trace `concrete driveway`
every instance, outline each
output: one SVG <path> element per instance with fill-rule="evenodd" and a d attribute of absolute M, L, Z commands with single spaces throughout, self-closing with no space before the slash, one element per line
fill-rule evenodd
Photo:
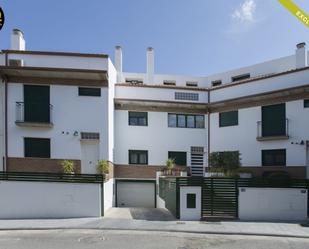
<path fill-rule="evenodd" d="M 105 214 L 105 218 L 127 219 L 134 220 L 139 220 L 158 221 L 171 221 L 176 220 L 172 214 L 167 210 L 166 209 L 152 208 L 110 208 Z"/>

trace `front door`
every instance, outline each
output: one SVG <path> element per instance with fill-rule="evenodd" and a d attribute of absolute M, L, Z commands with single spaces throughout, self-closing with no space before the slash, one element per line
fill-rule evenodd
<path fill-rule="evenodd" d="M 99 142 L 97 141 L 82 141 L 81 144 L 81 153 L 82 157 L 81 162 L 81 173 L 84 174 L 95 174 L 97 173 L 96 166 L 99 159 Z"/>

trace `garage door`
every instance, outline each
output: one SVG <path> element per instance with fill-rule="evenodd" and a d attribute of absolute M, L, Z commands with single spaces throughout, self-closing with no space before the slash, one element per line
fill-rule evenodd
<path fill-rule="evenodd" d="M 117 206 L 120 207 L 145 207 L 154 208 L 155 206 L 155 182 L 151 181 L 147 182 L 129 181 L 117 181 Z"/>

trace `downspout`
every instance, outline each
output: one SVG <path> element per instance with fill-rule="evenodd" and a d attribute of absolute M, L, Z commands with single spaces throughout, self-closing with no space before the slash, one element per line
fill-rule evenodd
<path fill-rule="evenodd" d="M 8 96 L 7 98 L 8 90 L 8 78 L 6 77 L 4 78 L 5 90 L 5 158 L 3 167 L 3 171 L 7 172 L 8 156 Z M 6 51 L 5 54 L 5 66 L 8 66 L 8 55 Z"/>
<path fill-rule="evenodd" d="M 208 147 L 207 145 L 208 151 L 207 149 L 208 157 L 208 169 L 210 166 L 210 91 L 208 88 L 208 109 L 207 107 L 208 111 L 207 109 L 208 119 Z"/>

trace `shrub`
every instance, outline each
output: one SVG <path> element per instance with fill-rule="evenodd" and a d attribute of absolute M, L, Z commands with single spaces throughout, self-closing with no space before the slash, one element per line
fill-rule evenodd
<path fill-rule="evenodd" d="M 73 161 L 71 160 L 63 160 L 61 163 L 62 169 L 64 174 L 65 173 L 67 174 L 74 173 L 75 169 L 75 166 Z"/>
<path fill-rule="evenodd" d="M 222 170 L 224 173 L 237 171 L 241 165 L 240 160 L 240 153 L 237 151 L 226 151 L 222 152 L 212 152 L 209 159 L 210 165 L 213 169 L 213 170 L 218 169 Z"/>
<path fill-rule="evenodd" d="M 97 172 L 100 174 L 108 174 L 109 172 L 109 164 L 107 160 L 99 160 L 97 164 Z"/>

